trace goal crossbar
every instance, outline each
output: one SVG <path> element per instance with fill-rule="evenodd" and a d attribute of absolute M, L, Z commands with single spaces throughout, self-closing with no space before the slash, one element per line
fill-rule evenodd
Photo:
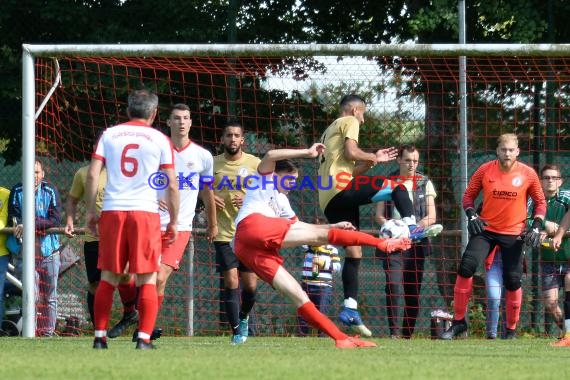
<path fill-rule="evenodd" d="M 570 44 L 388 44 L 260 44 L 129 44 L 41 45 L 23 44 L 23 52 L 31 55 L 55 57 L 69 55 L 76 55 L 89 56 L 93 55 L 130 56 L 143 56 L 151 54 L 165 56 L 233 56 L 260 53 L 269 56 L 304 55 L 361 55 L 365 56 L 386 55 L 402 56 L 406 55 L 417 56 L 427 55 L 438 56 L 481 56 L 485 55 L 494 56 L 506 54 L 523 56 L 527 55 L 556 56 L 570 56 Z"/>

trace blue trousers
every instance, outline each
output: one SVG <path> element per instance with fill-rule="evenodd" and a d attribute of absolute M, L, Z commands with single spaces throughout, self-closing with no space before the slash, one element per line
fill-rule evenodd
<path fill-rule="evenodd" d="M 500 306 L 503 294 L 503 271 L 501 253 L 499 250 L 495 255 L 490 269 L 486 272 L 485 279 L 487 302 L 486 325 L 486 331 L 487 337 L 497 338 L 498 325 L 500 314 Z M 505 331 L 503 327 L 502 331 Z"/>
<path fill-rule="evenodd" d="M 53 335 L 55 331 L 57 319 L 57 288 L 60 265 L 61 265 L 59 253 L 55 253 L 50 256 L 41 258 L 36 260 L 36 303 L 38 307 L 37 329 L 40 335 L 49 336 Z"/>

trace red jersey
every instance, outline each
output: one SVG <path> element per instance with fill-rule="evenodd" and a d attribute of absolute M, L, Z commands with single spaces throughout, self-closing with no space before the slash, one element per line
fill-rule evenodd
<path fill-rule="evenodd" d="M 520 235 L 525 229 L 525 223 L 527 215 L 527 200 L 529 196 L 533 199 L 535 205 L 534 216 L 544 216 L 546 211 L 546 202 L 537 173 L 529 166 L 517 161 L 508 172 L 504 172 L 500 168 L 498 159 L 482 164 L 473 175 L 463 196 L 462 205 L 464 209 L 475 208 L 475 200 L 482 190 L 483 200 L 480 216 L 487 224 L 486 230 L 497 233 L 508 235 Z"/>

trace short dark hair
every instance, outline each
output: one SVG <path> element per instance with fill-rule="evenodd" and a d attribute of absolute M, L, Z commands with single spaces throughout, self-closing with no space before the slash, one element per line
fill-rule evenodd
<path fill-rule="evenodd" d="M 554 164 L 546 164 L 541 168 L 540 172 L 541 176 L 543 175 L 545 171 L 549 170 L 553 170 L 557 171 L 558 175 L 562 174 L 561 173 L 560 167 L 558 165 Z"/>
<path fill-rule="evenodd" d="M 170 106 L 169 115 L 175 110 L 186 111 L 190 112 L 190 107 L 187 105 L 183 103 L 177 103 Z"/>
<path fill-rule="evenodd" d="M 237 127 L 241 129 L 243 135 L 244 131 L 244 129 L 240 122 L 237 120 L 233 119 L 227 121 L 223 128 L 222 133 L 225 134 L 226 130 L 231 127 Z"/>
<path fill-rule="evenodd" d="M 397 157 L 400 158 L 402 157 L 404 152 L 412 152 L 419 151 L 415 145 L 411 144 L 407 144 L 400 146 L 398 150 L 398 154 Z"/>
<path fill-rule="evenodd" d="M 290 173 L 298 172 L 298 167 L 296 163 L 291 160 L 287 159 L 283 160 L 279 160 L 275 162 L 275 172 L 277 173 L 281 172 Z"/>
<path fill-rule="evenodd" d="M 339 104 L 341 108 L 342 109 L 352 104 L 353 103 L 361 103 L 365 105 L 366 105 L 366 101 L 360 96 L 355 94 L 349 94 L 344 96 L 341 100 Z"/>

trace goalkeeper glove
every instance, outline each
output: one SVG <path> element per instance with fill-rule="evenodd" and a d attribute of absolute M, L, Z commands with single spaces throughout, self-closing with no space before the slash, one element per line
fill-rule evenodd
<path fill-rule="evenodd" d="M 468 230 L 471 236 L 477 235 L 483 232 L 487 223 L 483 220 L 478 215 L 473 208 L 469 208 L 465 210 L 465 212 L 468 218 Z"/>
<path fill-rule="evenodd" d="M 540 231 L 543 226 L 543 222 L 541 218 L 535 217 L 532 224 L 529 228 L 524 235 L 524 243 L 528 246 L 532 248 L 537 248 L 540 244 Z"/>

